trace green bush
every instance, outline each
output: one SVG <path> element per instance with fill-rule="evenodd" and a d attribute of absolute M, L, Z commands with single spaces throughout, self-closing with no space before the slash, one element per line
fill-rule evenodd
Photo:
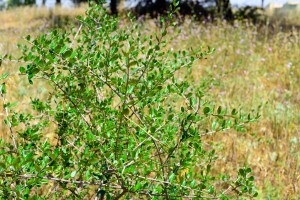
<path fill-rule="evenodd" d="M 203 136 L 232 128 L 242 130 L 244 124 L 254 121 L 259 118 L 258 114 L 254 116 L 241 114 L 235 108 L 231 112 L 205 100 L 205 92 L 191 86 L 188 81 L 176 78 L 175 72 L 191 68 L 194 62 L 212 53 L 213 49 L 175 52 L 167 48 L 169 35 L 167 31 L 173 27 L 171 12 L 166 20 L 161 19 L 161 31 L 153 35 L 142 34 L 137 23 L 132 18 L 128 24 L 120 26 L 119 19 L 109 15 L 98 5 L 87 10 L 85 17 L 78 17 L 81 24 L 80 29 L 69 31 L 53 31 L 49 34 L 44 34 L 37 38 L 26 37 L 29 44 L 20 46 L 23 55 L 17 60 L 27 63 L 20 68 L 20 72 L 27 75 L 29 83 L 33 84 L 35 78 L 42 78 L 52 86 L 45 101 L 32 98 L 32 107 L 38 118 L 33 114 L 7 112 L 6 124 L 10 127 L 12 142 L 0 141 L 0 198 L 5 199 L 78 199 L 88 198 L 111 199 L 180 199 L 184 198 L 205 199 L 227 199 L 236 196 L 256 196 L 253 176 L 250 176 L 251 169 L 246 167 L 239 169 L 235 178 L 231 178 L 227 175 L 215 175 L 210 172 L 217 157 L 213 149 L 205 149 L 202 144 Z M 55 126 L 55 137 L 51 141 L 44 135 Z M 5 101 L 5 83 L 1 84 L 1 95 Z M 11 110 L 11 104 L 5 102 L 4 107 L 7 111 Z M 15 132 L 15 127 L 23 127 L 21 131 Z M 9 57 L 5 56 L 0 59 L 9 61 Z"/>
<path fill-rule="evenodd" d="M 28 5 L 33 5 L 35 4 L 35 0 L 8 0 L 8 4 L 6 5 L 10 8 L 13 7 Z"/>

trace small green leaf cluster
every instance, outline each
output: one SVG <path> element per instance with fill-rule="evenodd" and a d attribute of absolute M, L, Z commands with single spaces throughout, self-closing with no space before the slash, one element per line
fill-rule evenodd
<path fill-rule="evenodd" d="M 202 144 L 203 136 L 231 128 L 243 127 L 244 124 L 258 119 L 259 115 L 253 117 L 237 113 L 235 109 L 228 114 L 227 110 L 220 107 L 216 109 L 205 98 L 205 93 L 190 85 L 188 81 L 176 78 L 175 73 L 192 67 L 194 62 L 212 53 L 213 49 L 175 52 L 167 48 L 171 14 L 168 20 L 162 20 L 162 31 L 149 35 L 142 34 L 137 23 L 131 18 L 131 22 L 125 25 L 116 18 L 109 15 L 99 5 L 88 9 L 85 16 L 77 18 L 81 24 L 80 28 L 69 31 L 54 31 L 36 38 L 25 37 L 29 45 L 21 45 L 22 55 L 19 59 L 27 64 L 20 66 L 20 72 L 27 75 L 30 84 L 34 84 L 35 78 L 42 78 L 52 86 L 46 100 L 32 98 L 32 108 L 36 114 L 13 113 L 9 118 L 12 132 L 16 139 L 16 146 L 1 140 L 0 147 L 0 197 L 6 199 L 82 199 L 87 197 L 113 199 L 138 199 L 142 198 L 159 199 L 179 199 L 183 198 L 206 199 L 228 199 L 237 191 L 243 196 L 255 194 L 252 176 L 248 177 L 249 169 L 240 169 L 237 179 L 220 179 L 211 174 L 214 162 L 217 158 L 215 151 L 206 149 Z M 54 137 L 50 140 L 47 136 L 47 131 L 55 129 Z M 226 183 L 230 187 L 221 187 L 220 181 Z M 12 130 L 18 127 L 24 127 L 16 132 Z M 1 85 L 1 94 L 5 94 L 3 87 Z M 208 122 L 212 122 L 209 126 L 205 126 Z"/>

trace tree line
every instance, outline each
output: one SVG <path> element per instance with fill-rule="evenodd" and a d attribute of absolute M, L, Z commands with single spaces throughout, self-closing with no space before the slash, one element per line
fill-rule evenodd
<path fill-rule="evenodd" d="M 233 19 L 233 14 L 231 5 L 229 0 L 200 0 L 196 1 L 188 0 L 178 0 L 179 4 L 178 7 L 180 8 L 179 13 L 183 15 L 193 15 L 197 17 L 207 18 L 209 16 L 215 16 L 224 18 L 228 20 Z M 169 10 L 170 5 L 172 1 L 164 0 L 157 0 L 153 2 L 152 0 L 140 0 L 132 10 L 135 14 L 140 15 L 144 15 L 148 14 L 152 17 L 157 17 L 158 15 L 162 15 L 166 14 Z M 119 11 L 118 6 L 121 2 L 117 0 L 110 0 L 109 5 L 110 13 L 113 15 L 118 15 Z M 75 0 L 75 3 L 88 2 L 94 1 L 98 4 L 102 4 L 107 2 L 104 0 Z M 26 4 L 33 4 L 35 0 L 25 0 Z M 55 0 L 56 4 L 60 4 L 62 0 Z M 45 0 L 43 0 L 43 5 L 45 4 Z M 204 6 L 209 5 L 211 6 Z M 122 0 L 125 1 L 127 0 Z"/>
<path fill-rule="evenodd" d="M 212 12 L 220 17 L 231 20 L 233 17 L 232 9 L 231 7 L 230 0 L 205 0 L 195 1 L 183 0 L 179 0 L 180 13 L 184 15 L 187 14 L 199 16 L 206 17 Z M 157 0 L 154 2 L 151 0 L 141 0 L 137 5 L 134 10 L 135 10 L 137 14 L 147 14 L 147 12 L 151 16 L 163 15 L 168 11 L 169 7 L 170 1 L 164 0 Z M 118 0 L 110 0 L 110 10 L 113 15 L 118 15 Z M 213 6 L 207 7 L 203 6 L 208 4 Z"/>

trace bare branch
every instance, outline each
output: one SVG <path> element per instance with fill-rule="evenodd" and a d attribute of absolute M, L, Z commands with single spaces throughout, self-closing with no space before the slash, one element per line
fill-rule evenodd
<path fill-rule="evenodd" d="M 70 43 L 70 48 L 71 48 L 75 40 L 83 26 L 83 24 L 81 24 L 75 35 L 71 44 Z"/>
<path fill-rule="evenodd" d="M 5 109 L 5 113 L 7 120 L 8 125 L 9 127 L 10 133 L 12 140 L 13 145 L 15 149 L 16 150 L 17 150 L 17 146 L 13 130 L 12 128 L 12 124 L 10 123 L 9 116 L 9 112 L 7 106 L 4 106 Z M 1 90 L 0 93 L 3 103 L 3 105 L 7 104 L 6 103 L 4 96 L 4 95 Z"/>
<path fill-rule="evenodd" d="M 38 178 L 46 180 L 58 182 L 65 183 L 69 183 L 81 185 L 92 185 L 97 186 L 101 185 L 104 187 L 108 187 L 116 189 L 122 189 L 122 187 L 121 186 L 108 184 L 104 184 L 100 182 L 93 182 L 78 180 L 73 180 L 57 178 L 53 177 L 49 175 L 50 176 L 41 176 L 29 174 L 24 174 L 22 175 L 15 175 L 18 177 L 24 179 Z M 0 177 L 5 177 L 3 178 L 10 177 L 14 177 L 14 175 L 10 173 L 5 173 L 7 174 L 0 174 Z"/>

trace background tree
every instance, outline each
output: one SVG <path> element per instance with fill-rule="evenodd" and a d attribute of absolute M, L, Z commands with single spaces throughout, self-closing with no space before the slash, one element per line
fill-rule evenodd
<path fill-rule="evenodd" d="M 156 0 L 154 5 L 155 5 L 154 7 L 157 13 L 162 14 L 168 9 L 166 0 Z"/>
<path fill-rule="evenodd" d="M 179 13 L 182 15 L 190 15 L 195 17 L 199 19 L 202 18 L 206 18 L 209 16 L 215 16 L 223 18 L 227 20 L 231 20 L 234 18 L 230 2 L 230 0 L 205 0 L 201 1 L 183 0 L 178 0 Z M 154 3 L 150 0 L 141 0 L 136 6 L 135 10 L 138 15 L 144 15 L 149 13 L 151 17 L 155 17 L 159 14 L 163 14 L 167 12 L 169 7 L 170 3 L 165 0 L 156 0 Z"/>
<path fill-rule="evenodd" d="M 117 10 L 118 2 L 117 0 L 111 0 L 110 2 L 110 6 L 111 14 L 116 15 L 118 14 L 118 8 Z"/>
<path fill-rule="evenodd" d="M 229 20 L 233 19 L 233 15 L 231 6 L 230 1 L 231 0 L 216 0 L 216 4 L 217 14 L 221 17 L 226 19 Z"/>

